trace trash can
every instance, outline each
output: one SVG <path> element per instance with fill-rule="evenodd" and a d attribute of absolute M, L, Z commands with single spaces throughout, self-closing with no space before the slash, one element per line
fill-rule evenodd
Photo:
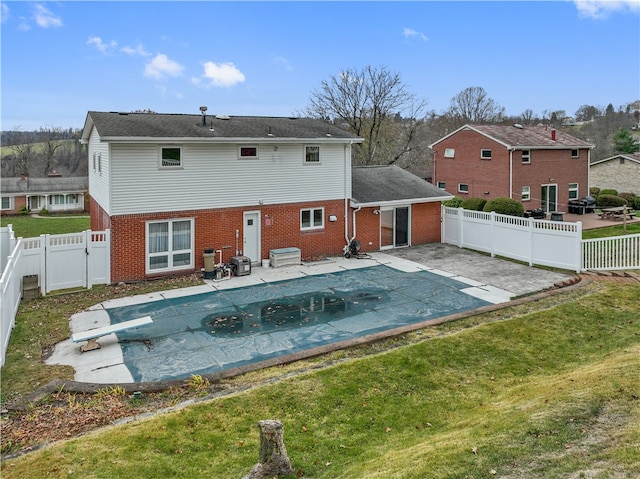
<path fill-rule="evenodd" d="M 204 262 L 204 273 L 205 279 L 213 279 L 214 275 L 215 268 L 214 263 L 215 265 L 215 251 L 212 249 L 205 249 L 203 254 Z"/>
<path fill-rule="evenodd" d="M 236 276 L 240 276 L 249 275 L 251 272 L 251 261 L 249 257 L 243 256 L 235 256 L 231 258 L 231 263 L 234 267 L 235 273 Z"/>
<path fill-rule="evenodd" d="M 564 212 L 554 211 L 556 212 L 551 212 L 551 218 L 550 216 L 551 221 L 555 221 L 562 222 L 563 220 L 563 216 Z"/>

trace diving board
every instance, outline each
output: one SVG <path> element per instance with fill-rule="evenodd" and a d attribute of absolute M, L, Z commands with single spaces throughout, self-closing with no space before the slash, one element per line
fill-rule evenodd
<path fill-rule="evenodd" d="M 72 341 L 77 343 L 78 342 L 89 341 L 86 345 L 80 347 L 80 351 L 84 352 L 100 348 L 100 344 L 98 343 L 97 339 L 103 336 L 129 329 L 151 324 L 153 321 L 149 315 L 144 317 L 93 329 L 78 333 L 72 334 Z"/>

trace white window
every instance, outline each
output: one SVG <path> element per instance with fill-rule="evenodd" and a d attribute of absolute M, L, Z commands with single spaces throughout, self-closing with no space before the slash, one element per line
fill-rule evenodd
<path fill-rule="evenodd" d="M 579 191 L 579 187 L 578 183 L 569 183 L 568 189 L 568 193 L 569 193 L 568 197 L 570 200 L 574 200 L 578 199 Z"/>
<path fill-rule="evenodd" d="M 530 150 L 522 150 L 522 163 L 525 164 L 530 164 L 531 161 Z"/>
<path fill-rule="evenodd" d="M 484 160 L 491 160 L 492 158 L 492 150 L 490 149 L 481 149 L 481 159 Z"/>
<path fill-rule="evenodd" d="M 257 146 L 246 145 L 244 146 L 239 146 L 238 155 L 239 159 L 257 159 L 258 157 L 259 151 Z"/>
<path fill-rule="evenodd" d="M 437 185 L 439 189 L 445 190 L 446 188 L 446 182 L 442 181 L 439 181 Z"/>
<path fill-rule="evenodd" d="M 67 194 L 66 197 L 66 204 L 77 204 L 78 202 L 78 195 L 76 194 Z"/>
<path fill-rule="evenodd" d="M 12 201 L 13 197 L 3 196 L 1 199 L 1 206 L 0 208 L 3 210 L 9 210 L 13 209 Z"/>
<path fill-rule="evenodd" d="M 97 169 L 100 174 L 102 172 L 101 167 L 101 153 L 98 153 L 97 156 L 97 160 L 98 164 Z"/>
<path fill-rule="evenodd" d="M 65 195 L 53 195 L 49 196 L 49 205 L 64 205 L 65 203 Z"/>
<path fill-rule="evenodd" d="M 571 152 L 571 158 L 579 158 L 579 150 L 577 149 L 572 149 Z"/>
<path fill-rule="evenodd" d="M 163 168 L 177 168 L 182 167 L 182 151 L 181 147 L 177 146 L 173 146 L 169 147 L 160 147 L 160 166 Z"/>
<path fill-rule="evenodd" d="M 93 167 L 94 172 L 96 169 L 96 153 L 93 153 L 92 157 Z"/>
<path fill-rule="evenodd" d="M 447 158 L 454 158 L 455 154 L 455 149 L 453 148 L 446 148 L 444 152 L 444 157 Z"/>
<path fill-rule="evenodd" d="M 531 197 L 530 196 L 530 186 L 523 186 L 521 190 L 521 201 L 530 201 Z"/>
<path fill-rule="evenodd" d="M 320 146 L 305 146 L 305 164 L 315 164 L 320 163 Z"/>
<path fill-rule="evenodd" d="M 321 229 L 324 228 L 324 208 L 313 208 L 309 209 L 301 209 L 301 230 Z"/>
<path fill-rule="evenodd" d="M 458 186 L 458 192 L 463 193 L 467 193 L 469 192 L 469 188 L 468 184 L 463 183 L 459 183 Z"/>
<path fill-rule="evenodd" d="M 161 272 L 193 268 L 194 264 L 193 257 L 193 219 L 180 219 L 166 221 L 148 222 L 146 226 L 147 264 L 147 273 Z"/>

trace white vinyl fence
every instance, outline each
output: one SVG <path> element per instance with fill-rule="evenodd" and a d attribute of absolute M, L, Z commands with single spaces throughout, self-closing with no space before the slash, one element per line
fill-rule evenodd
<path fill-rule="evenodd" d="M 442 242 L 489 253 L 493 256 L 498 255 L 526 262 L 530 265 L 543 265 L 580 272 L 590 270 L 619 270 L 640 269 L 640 234 L 586 240 L 582 240 L 582 222 L 575 223 L 539 220 L 446 207 L 442 208 Z"/>
<path fill-rule="evenodd" d="M 40 293 L 44 295 L 52 291 L 80 287 L 90 288 L 95 284 L 109 284 L 111 275 L 110 270 L 110 230 L 95 232 L 90 230 L 79 233 L 56 235 L 43 235 L 33 238 L 18 238 L 9 254 L 4 258 L 4 241 L 12 235 L 4 228 L 0 228 L 4 269 L 0 278 L 0 300 L 1 364 L 4 365 L 5 354 L 11 331 L 15 323 L 15 316 L 24 292 L 23 285 L 26 277 L 36 279 Z"/>
<path fill-rule="evenodd" d="M 443 207 L 442 242 L 480 251 L 525 262 L 532 266 L 536 264 L 581 272 L 581 256 L 582 224 L 532 219 L 463 209 Z"/>

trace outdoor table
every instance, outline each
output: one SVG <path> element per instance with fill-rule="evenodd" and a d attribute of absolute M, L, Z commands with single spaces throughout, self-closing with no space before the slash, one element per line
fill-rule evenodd
<path fill-rule="evenodd" d="M 614 207 L 602 209 L 600 215 L 601 219 L 624 219 L 626 215 L 626 219 L 633 219 L 635 216 L 635 214 L 631 212 L 630 208 L 623 206 L 618 207 Z"/>

